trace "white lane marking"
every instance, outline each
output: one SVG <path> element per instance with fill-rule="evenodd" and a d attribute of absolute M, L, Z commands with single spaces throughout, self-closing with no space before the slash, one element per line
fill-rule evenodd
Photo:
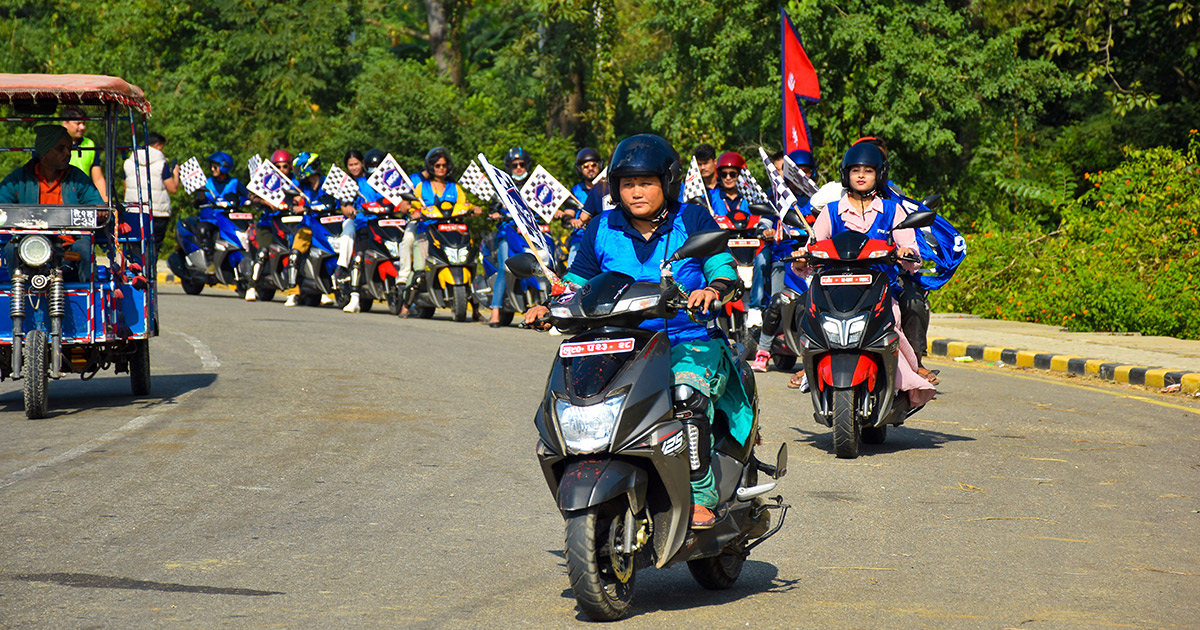
<path fill-rule="evenodd" d="M 75 459 L 102 446 L 119 440 L 126 434 L 139 430 L 153 421 L 160 412 L 179 403 L 197 390 L 190 390 L 171 399 L 155 404 L 150 412 L 137 417 L 120 427 L 58 455 L 12 473 L 6 479 L 0 480 L 0 490 L 29 477 L 40 471 Z M 184 333 L 171 331 L 181 336 L 192 346 L 202 362 L 203 368 L 212 369 L 219 367 L 220 363 L 207 346 L 200 340 Z"/>
<path fill-rule="evenodd" d="M 205 343 L 199 339 L 185 333 L 177 331 L 170 331 L 171 333 L 182 337 L 193 347 L 195 352 L 200 358 L 202 362 L 202 367 L 206 369 L 214 369 L 219 367 L 220 363 Z"/>

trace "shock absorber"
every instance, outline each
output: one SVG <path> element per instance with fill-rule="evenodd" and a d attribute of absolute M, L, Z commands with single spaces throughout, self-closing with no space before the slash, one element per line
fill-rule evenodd
<path fill-rule="evenodd" d="M 23 338 L 23 320 L 25 316 L 26 289 L 25 284 L 25 276 L 19 267 L 12 276 L 12 287 L 10 307 L 10 314 L 13 326 L 12 371 L 12 377 L 16 379 L 21 377 Z"/>
<path fill-rule="evenodd" d="M 52 276 L 49 290 L 48 307 L 51 329 L 51 355 L 50 359 L 51 377 L 57 379 L 61 377 L 61 354 L 62 326 L 66 303 L 64 281 L 61 269 L 55 269 Z"/>

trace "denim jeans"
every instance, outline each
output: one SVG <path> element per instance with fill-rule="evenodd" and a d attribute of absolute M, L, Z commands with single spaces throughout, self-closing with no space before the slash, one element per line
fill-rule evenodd
<path fill-rule="evenodd" d="M 506 291 L 506 271 L 505 262 L 510 256 L 510 251 L 509 244 L 502 231 L 497 233 L 496 238 L 496 251 L 497 265 L 498 269 L 494 277 L 492 298 L 490 308 L 495 309 L 502 308 Z"/>

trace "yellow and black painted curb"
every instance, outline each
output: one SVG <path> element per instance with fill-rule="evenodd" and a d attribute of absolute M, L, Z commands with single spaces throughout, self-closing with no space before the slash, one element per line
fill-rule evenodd
<path fill-rule="evenodd" d="M 1074 355 L 1062 355 L 968 343 L 940 337 L 931 337 L 928 341 L 928 354 L 936 356 L 944 356 L 948 358 L 969 357 L 975 360 L 1001 362 L 1019 367 L 1026 367 L 1080 375 L 1092 376 L 1109 381 L 1160 389 L 1178 383 L 1183 393 L 1194 393 L 1200 390 L 1200 373 L 1173 370 L 1090 359 Z"/>

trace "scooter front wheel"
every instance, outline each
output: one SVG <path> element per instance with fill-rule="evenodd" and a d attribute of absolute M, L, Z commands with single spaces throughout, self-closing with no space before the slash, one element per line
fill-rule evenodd
<path fill-rule="evenodd" d="M 832 397 L 833 427 L 833 442 L 835 454 L 838 458 L 852 459 L 858 457 L 860 426 L 855 409 L 854 400 L 854 391 L 849 389 L 834 389 Z"/>
<path fill-rule="evenodd" d="M 635 574 L 634 557 L 630 554 L 618 552 L 614 544 L 624 540 L 625 515 L 623 510 L 601 510 L 606 506 L 599 506 L 568 515 L 566 519 L 566 558 L 571 587 L 581 611 L 591 619 L 605 621 L 620 619 L 627 614 L 631 606 Z"/>
<path fill-rule="evenodd" d="M 201 281 L 187 280 L 181 278 L 181 285 L 184 292 L 189 295 L 197 295 L 201 293 L 205 286 L 205 283 Z"/>
<path fill-rule="evenodd" d="M 468 305 L 467 288 L 465 285 L 455 285 L 453 288 L 453 321 L 460 322 L 466 321 Z"/>

